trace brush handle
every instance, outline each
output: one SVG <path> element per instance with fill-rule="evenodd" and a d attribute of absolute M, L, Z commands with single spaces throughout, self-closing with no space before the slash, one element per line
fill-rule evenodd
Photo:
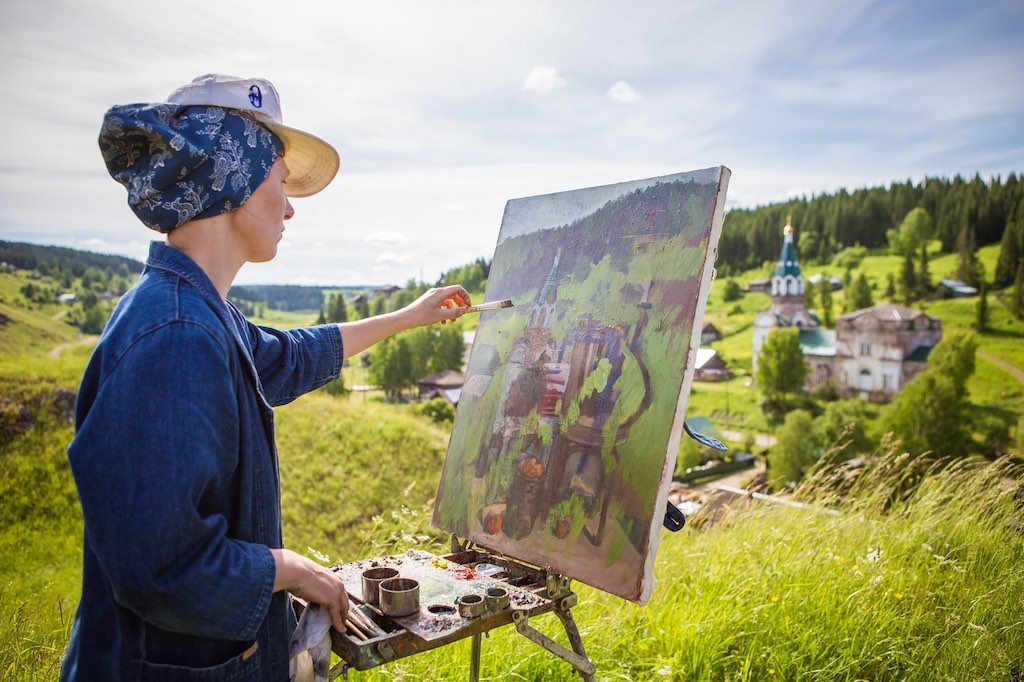
<path fill-rule="evenodd" d="M 511 307 L 511 301 L 507 300 L 501 301 L 487 302 L 470 306 L 463 312 L 478 312 L 502 309 L 502 308 Z"/>

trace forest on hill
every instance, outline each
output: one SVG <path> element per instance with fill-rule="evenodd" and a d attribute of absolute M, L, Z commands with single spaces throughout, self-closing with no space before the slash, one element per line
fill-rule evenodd
<path fill-rule="evenodd" d="M 719 248 L 719 270 L 726 275 L 759 266 L 778 257 L 780 228 L 791 218 L 798 237 L 797 251 L 804 263 L 826 263 L 845 248 L 859 245 L 870 249 L 884 246 L 889 242 L 888 231 L 898 226 L 914 208 L 923 208 L 930 216 L 933 226 L 932 237 L 940 241 L 942 253 L 972 252 L 981 246 L 1002 242 L 1005 254 L 992 280 L 997 288 L 1013 281 L 1024 252 L 1024 182 L 1012 172 L 1004 181 L 998 176 L 987 182 L 978 175 L 968 181 L 958 175 L 952 179 L 927 178 L 916 184 L 910 181 L 892 183 L 888 188 L 877 187 L 799 198 L 752 209 L 732 209 L 726 216 Z"/>

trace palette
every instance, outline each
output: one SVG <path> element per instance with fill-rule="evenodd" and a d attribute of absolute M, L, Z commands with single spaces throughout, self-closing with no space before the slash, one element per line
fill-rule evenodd
<path fill-rule="evenodd" d="M 457 606 L 461 598 L 471 595 L 480 597 L 482 604 L 489 589 L 505 589 L 508 593 L 509 609 L 529 611 L 544 606 L 547 600 L 529 590 L 483 574 L 474 568 L 479 562 L 469 565 L 419 550 L 410 550 L 402 554 L 343 564 L 333 568 L 343 579 L 350 597 L 364 603 L 372 603 L 370 596 L 363 594 L 361 575 L 367 568 L 388 567 L 397 569 L 401 577 L 416 580 L 419 584 L 420 611 L 414 615 L 389 619 L 422 639 L 431 641 L 457 634 L 458 630 L 472 626 L 472 620 L 460 616 Z"/>
<path fill-rule="evenodd" d="M 570 612 L 578 600 L 567 580 L 535 567 L 475 549 L 469 549 L 441 556 L 419 550 L 332 566 L 342 578 L 350 597 L 350 610 L 358 612 L 360 623 L 370 622 L 370 635 L 364 638 L 354 632 L 340 633 L 331 629 L 332 647 L 344 660 L 343 667 L 364 670 L 466 638 L 472 637 L 477 652 L 473 660 L 479 662 L 479 637 L 492 629 L 512 624 L 523 634 L 574 665 L 588 680 L 594 665 L 587 658 Z M 420 586 L 419 612 L 409 616 L 390 617 L 368 602 L 369 595 L 362 593 L 362 575 L 367 569 L 396 568 L 402 579 L 415 580 Z M 568 649 L 536 631 L 528 623 L 528 618 L 553 612 L 563 621 L 573 649 Z"/>

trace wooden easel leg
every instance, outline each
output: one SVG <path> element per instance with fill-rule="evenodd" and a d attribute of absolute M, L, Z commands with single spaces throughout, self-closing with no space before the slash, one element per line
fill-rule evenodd
<path fill-rule="evenodd" d="M 478 682 L 480 673 L 480 663 L 482 644 L 482 633 L 472 634 L 471 643 L 471 654 L 469 678 L 470 682 Z"/>

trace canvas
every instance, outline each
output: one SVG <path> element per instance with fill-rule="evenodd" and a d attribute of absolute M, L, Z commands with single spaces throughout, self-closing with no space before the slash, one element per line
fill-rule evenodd
<path fill-rule="evenodd" d="M 512 299 L 514 307 L 481 313 L 434 506 L 432 525 L 491 550 L 554 571 L 632 601 L 646 603 L 653 587 L 653 564 L 680 438 L 723 214 L 729 169 L 718 167 L 680 174 L 508 201 L 490 270 L 485 300 Z"/>

